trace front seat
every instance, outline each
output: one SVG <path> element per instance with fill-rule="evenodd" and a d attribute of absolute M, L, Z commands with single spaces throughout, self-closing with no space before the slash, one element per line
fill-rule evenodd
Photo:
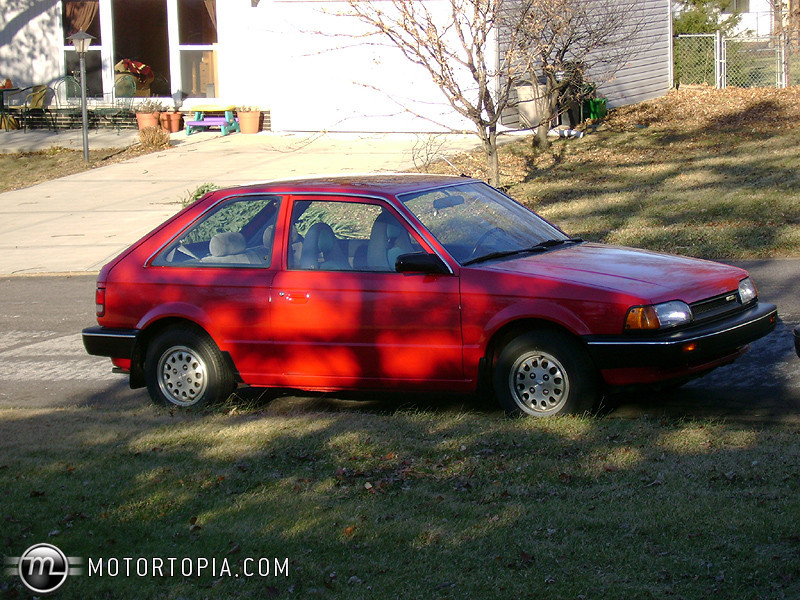
<path fill-rule="evenodd" d="M 260 265 L 264 262 L 259 258 L 255 252 L 246 249 L 246 242 L 244 236 L 238 232 L 225 232 L 216 234 L 210 239 L 209 246 L 210 255 L 201 259 L 202 263 L 223 264 L 229 265 L 238 264 Z"/>
<path fill-rule="evenodd" d="M 306 270 L 350 270 L 351 267 L 333 231 L 329 225 L 322 221 L 311 226 L 307 232 L 303 243 L 299 268 Z M 320 255 L 323 260 L 320 262 Z"/>
<path fill-rule="evenodd" d="M 384 271 L 395 271 L 395 263 L 398 256 L 414 251 L 407 230 L 393 217 L 388 213 L 384 212 L 376 220 L 372 228 L 367 249 L 367 262 L 369 270 Z"/>

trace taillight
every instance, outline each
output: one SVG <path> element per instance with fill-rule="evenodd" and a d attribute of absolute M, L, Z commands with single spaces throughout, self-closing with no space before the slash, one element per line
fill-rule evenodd
<path fill-rule="evenodd" d="M 98 284 L 96 291 L 96 316 L 100 317 L 104 316 L 105 312 L 105 287 Z"/>

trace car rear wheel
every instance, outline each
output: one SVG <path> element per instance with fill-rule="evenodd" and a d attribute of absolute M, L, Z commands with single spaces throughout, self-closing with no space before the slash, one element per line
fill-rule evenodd
<path fill-rule="evenodd" d="M 508 415 L 515 416 L 528 415 L 538 417 L 584 413 L 592 409 L 598 397 L 599 390 L 597 373 L 584 349 L 575 341 L 556 331 L 542 330 L 520 335 L 505 346 L 498 357 L 494 373 L 494 385 L 496 397 Z"/>
<path fill-rule="evenodd" d="M 145 370 L 147 389 L 154 403 L 185 408 L 213 404 L 226 399 L 234 391 L 235 381 L 219 350 L 206 334 L 189 327 L 175 327 L 167 330 L 158 335 L 148 347 L 145 363 Z"/>

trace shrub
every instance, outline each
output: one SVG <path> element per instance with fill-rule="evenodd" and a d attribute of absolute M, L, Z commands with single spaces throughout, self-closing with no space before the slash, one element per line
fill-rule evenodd
<path fill-rule="evenodd" d="M 170 147 L 170 133 L 158 127 L 149 127 L 142 129 L 139 133 L 139 139 L 140 143 L 145 149 L 150 150 L 164 149 Z"/>
<path fill-rule="evenodd" d="M 219 186 L 209 182 L 207 182 L 200 185 L 193 191 L 187 191 L 185 196 L 182 196 L 181 203 L 184 207 L 196 201 L 208 193 L 219 189 Z"/>

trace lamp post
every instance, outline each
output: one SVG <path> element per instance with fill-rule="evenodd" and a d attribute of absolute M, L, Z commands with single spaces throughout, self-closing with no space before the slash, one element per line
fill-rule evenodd
<path fill-rule="evenodd" d="M 86 91 L 86 76 L 85 57 L 91 44 L 91 40 L 96 39 L 91 35 L 81 30 L 66 39 L 72 42 L 79 56 L 80 66 L 81 92 L 82 120 L 83 146 L 83 152 L 84 162 L 89 162 L 88 138 L 88 121 Z"/>

